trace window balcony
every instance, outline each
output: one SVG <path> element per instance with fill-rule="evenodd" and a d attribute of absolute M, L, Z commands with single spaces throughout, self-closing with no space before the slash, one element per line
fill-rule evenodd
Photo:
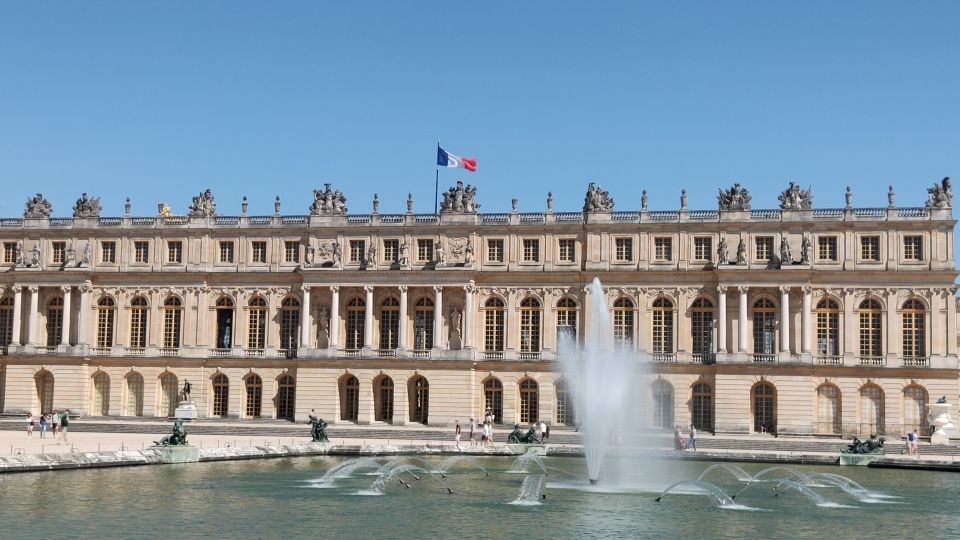
<path fill-rule="evenodd" d="M 859 356 L 859 366 L 886 366 L 886 358 L 881 356 Z"/>
<path fill-rule="evenodd" d="M 930 363 L 928 357 L 903 357 L 903 361 L 902 365 L 905 367 L 929 367 Z"/>
<path fill-rule="evenodd" d="M 128 347 L 126 350 L 126 354 L 129 356 L 144 357 L 146 352 L 145 348 L 139 347 Z"/>
<path fill-rule="evenodd" d="M 361 358 L 361 349 L 345 349 L 340 351 L 341 357 L 346 358 Z"/>
<path fill-rule="evenodd" d="M 378 349 L 377 352 L 378 357 L 380 358 L 397 357 L 397 349 Z"/>
<path fill-rule="evenodd" d="M 752 361 L 755 363 L 777 363 L 777 355 L 768 353 L 754 353 L 752 356 Z"/>
<path fill-rule="evenodd" d="M 504 351 L 482 351 L 482 359 L 487 360 L 504 360 Z"/>
<path fill-rule="evenodd" d="M 4 356 L 8 355 L 8 346 L 4 345 L 5 346 L 0 346 L 0 355 Z"/>
<path fill-rule="evenodd" d="M 843 356 L 819 356 L 819 355 L 814 358 L 814 360 L 817 365 L 843 366 Z"/>
<path fill-rule="evenodd" d="M 530 361 L 537 361 L 541 360 L 541 352 L 519 352 L 518 355 L 519 360 Z"/>
<path fill-rule="evenodd" d="M 113 352 L 113 347 L 90 347 L 90 354 L 93 356 L 112 356 Z"/>
<path fill-rule="evenodd" d="M 39 346 L 36 350 L 37 354 L 44 355 L 58 355 L 58 346 Z"/>
<path fill-rule="evenodd" d="M 414 358 L 429 359 L 431 356 L 431 351 L 428 349 L 416 349 L 412 351 L 412 355 Z"/>
<path fill-rule="evenodd" d="M 232 349 L 228 348 L 215 348 L 211 350 L 211 356 L 219 358 L 231 356 Z"/>
<path fill-rule="evenodd" d="M 160 348 L 159 352 L 161 357 L 178 357 L 182 354 L 180 348 L 176 347 L 163 347 L 165 348 Z"/>
<path fill-rule="evenodd" d="M 264 349 L 260 348 L 248 348 L 244 350 L 244 355 L 249 358 L 253 357 L 255 358 L 264 356 Z"/>
<path fill-rule="evenodd" d="M 692 362 L 707 365 L 712 365 L 716 363 L 716 353 L 693 353 L 691 357 Z"/>
<path fill-rule="evenodd" d="M 676 355 L 673 353 L 651 353 L 650 357 L 653 363 L 676 363 Z"/>
<path fill-rule="evenodd" d="M 282 358 L 288 358 L 288 359 L 297 357 L 297 349 L 293 348 L 289 349 L 277 349 L 277 357 Z"/>

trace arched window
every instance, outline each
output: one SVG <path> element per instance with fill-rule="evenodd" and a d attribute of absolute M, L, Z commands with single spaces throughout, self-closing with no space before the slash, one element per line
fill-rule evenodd
<path fill-rule="evenodd" d="M 418 376 L 411 380 L 408 391 L 410 399 L 410 421 L 417 423 L 428 424 L 429 402 L 429 385 L 427 379 L 422 376 Z"/>
<path fill-rule="evenodd" d="M 484 338 L 485 351 L 492 352 L 500 352 L 504 350 L 504 303 L 498 298 L 490 298 L 486 303 L 484 308 L 485 320 L 485 340 Z"/>
<path fill-rule="evenodd" d="M 755 432 L 766 433 L 776 433 L 776 392 L 775 387 L 771 384 L 766 382 L 762 382 L 755 385 L 752 390 L 753 422 L 753 428 Z"/>
<path fill-rule="evenodd" d="M 5 347 L 10 345 L 13 341 L 13 311 L 14 299 L 7 297 L 0 300 L 0 347 Z"/>
<path fill-rule="evenodd" d="M 858 434 L 884 433 L 884 397 L 882 389 L 878 386 L 874 384 L 866 384 L 860 388 L 860 425 L 858 430 Z"/>
<path fill-rule="evenodd" d="M 616 347 L 621 348 L 632 349 L 634 337 L 634 304 L 632 300 L 625 298 L 618 298 L 613 305 L 613 321 L 614 343 Z"/>
<path fill-rule="evenodd" d="M 559 350 L 565 342 L 569 346 L 574 346 L 577 342 L 577 303 L 574 299 L 566 297 L 559 300 L 556 305 L 557 315 L 557 349 Z"/>
<path fill-rule="evenodd" d="M 382 350 L 393 350 L 398 347 L 399 331 L 399 320 L 400 316 L 399 305 L 399 301 L 395 298 L 391 297 L 384 300 L 381 306 L 380 313 L 380 341 L 379 348 Z"/>
<path fill-rule="evenodd" d="M 133 371 L 126 376 L 126 407 L 125 414 L 129 416 L 143 416 L 143 402 L 144 380 L 142 375 Z"/>
<path fill-rule="evenodd" d="M 433 348 L 434 342 L 433 329 L 434 331 L 434 303 L 432 299 L 426 297 L 422 297 L 415 303 L 414 324 L 414 350 L 423 351 Z"/>
<path fill-rule="evenodd" d="M 277 412 L 277 419 L 295 420 L 295 398 L 296 386 L 295 379 L 292 375 L 286 374 L 279 377 L 277 381 L 278 386 L 278 390 L 276 402 Z"/>
<path fill-rule="evenodd" d="M 359 381 L 354 375 L 349 375 L 341 378 L 341 420 L 354 422 L 358 422 L 359 398 Z"/>
<path fill-rule="evenodd" d="M 841 397 L 839 388 L 832 384 L 822 384 L 817 389 L 818 411 L 817 433 L 836 434 L 842 432 Z"/>
<path fill-rule="evenodd" d="M 658 298 L 653 302 L 652 322 L 653 344 L 653 353 L 669 354 L 673 353 L 674 336 L 673 331 L 673 304 L 669 299 L 663 298 Z"/>
<path fill-rule="evenodd" d="M 527 378 L 522 380 L 519 384 L 520 404 L 520 423 L 531 423 L 539 421 L 539 411 L 538 406 L 539 400 L 538 383 L 532 379 Z"/>
<path fill-rule="evenodd" d="M 775 308 L 773 303 L 767 299 L 760 299 L 753 305 L 753 324 L 754 354 L 773 354 L 776 352 L 775 325 Z"/>
<path fill-rule="evenodd" d="M 181 333 L 183 314 L 182 302 L 179 298 L 172 296 L 165 300 L 164 305 L 163 344 L 163 348 L 168 349 L 179 349 L 181 345 Z"/>
<path fill-rule="evenodd" d="M 47 317 L 46 321 L 47 337 L 47 346 L 56 346 L 61 343 L 63 334 L 63 310 L 64 302 L 62 297 L 56 297 L 49 302 L 47 308 Z"/>
<path fill-rule="evenodd" d="M 556 423 L 564 425 L 576 425 L 576 414 L 573 397 L 568 383 L 566 379 L 561 379 L 555 383 L 556 401 Z"/>
<path fill-rule="evenodd" d="M 528 297 L 521 301 L 520 306 L 520 352 L 525 353 L 531 353 L 540 352 L 541 336 L 541 304 L 536 298 Z"/>
<path fill-rule="evenodd" d="M 671 384 L 664 380 L 658 380 L 653 383 L 652 389 L 653 411 L 653 416 L 652 420 L 654 427 L 665 429 L 673 429 L 674 425 L 674 407 L 673 409 L 674 397 L 673 388 Z"/>
<path fill-rule="evenodd" d="M 246 377 L 244 381 L 245 385 L 245 416 L 248 418 L 256 418 L 261 416 L 262 406 L 262 399 L 263 385 L 261 377 L 255 374 L 251 374 Z"/>
<path fill-rule="evenodd" d="M 301 304 L 296 298 L 288 297 L 281 302 L 280 313 L 280 348 L 289 352 L 294 351 L 299 347 L 300 317 Z"/>
<path fill-rule="evenodd" d="M 96 346 L 100 348 L 108 348 L 113 347 L 114 341 L 114 325 L 116 313 L 116 308 L 114 300 L 108 296 L 104 296 L 98 300 L 97 307 L 97 317 Z"/>
<path fill-rule="evenodd" d="M 906 364 L 911 359 L 921 359 L 926 358 L 925 335 L 925 325 L 926 313 L 925 306 L 918 300 L 914 299 L 910 299 L 903 304 L 902 314 L 903 354 Z"/>
<path fill-rule="evenodd" d="M 494 417 L 494 423 L 502 423 L 503 407 L 503 387 L 501 381 L 494 377 L 489 377 L 483 382 L 484 402 L 484 411 L 490 409 Z"/>
<path fill-rule="evenodd" d="M 911 429 L 916 431 L 919 435 L 928 433 L 928 425 L 926 412 L 928 399 L 926 390 L 922 386 L 916 385 L 908 385 L 903 390 L 903 431 Z"/>
<path fill-rule="evenodd" d="M 37 392 L 37 398 L 40 405 L 41 414 L 46 414 L 53 411 L 55 382 L 53 374 L 49 371 L 43 370 L 35 375 L 35 381 Z"/>
<path fill-rule="evenodd" d="M 710 300 L 703 298 L 699 298 L 691 305 L 691 318 L 692 352 L 695 354 L 711 354 L 713 351 L 712 338 L 713 340 L 713 327 L 714 307 Z"/>
<path fill-rule="evenodd" d="M 365 322 L 365 301 L 361 298 L 355 298 L 350 300 L 347 306 L 346 321 L 346 335 L 345 348 L 348 350 L 358 350 L 362 348 L 364 344 Z"/>
<path fill-rule="evenodd" d="M 172 373 L 166 372 L 159 377 L 160 387 L 160 392 L 159 415 L 164 416 L 171 417 L 175 416 L 175 410 L 178 404 L 178 378 Z"/>
<path fill-rule="evenodd" d="M 697 429 L 703 431 L 713 431 L 713 398 L 712 385 L 705 383 L 695 383 L 691 390 L 691 401 L 692 422 Z"/>
<path fill-rule="evenodd" d="M 234 323 L 234 303 L 232 299 L 222 295 L 215 303 L 215 310 L 217 315 L 216 338 L 216 348 L 221 349 L 229 349 L 233 347 L 233 343 L 232 339 Z"/>
<path fill-rule="evenodd" d="M 859 305 L 859 322 L 860 338 L 859 336 L 861 364 L 874 365 L 881 364 L 883 355 L 882 338 L 882 306 L 876 299 L 866 299 Z"/>
<path fill-rule="evenodd" d="M 148 314 L 149 312 L 147 300 L 143 296 L 139 296 L 132 299 L 130 305 L 130 334 L 129 347 L 135 349 L 144 349 L 147 345 Z"/>
<path fill-rule="evenodd" d="M 227 417 L 229 408 L 229 380 L 227 376 L 221 373 L 219 373 L 213 376 L 212 381 L 213 398 L 212 403 L 212 416 Z"/>
<path fill-rule="evenodd" d="M 248 308 L 249 321 L 248 322 L 248 341 L 247 345 L 249 349 L 260 350 L 266 348 L 267 316 L 267 303 L 265 299 L 261 297 L 254 297 L 249 301 Z"/>
<path fill-rule="evenodd" d="M 108 375 L 102 371 L 95 374 L 93 378 L 93 395 L 91 411 L 91 415 L 96 416 L 105 416 L 109 415 L 110 397 L 110 379 Z"/>
<path fill-rule="evenodd" d="M 394 411 L 394 382 L 389 376 L 383 375 L 375 379 L 374 388 L 376 420 L 384 422 L 392 422 Z"/>
<path fill-rule="evenodd" d="M 831 299 L 822 299 L 815 308 L 817 325 L 817 355 L 821 357 L 835 357 L 840 355 L 839 340 L 839 322 L 840 308 L 838 304 Z"/>

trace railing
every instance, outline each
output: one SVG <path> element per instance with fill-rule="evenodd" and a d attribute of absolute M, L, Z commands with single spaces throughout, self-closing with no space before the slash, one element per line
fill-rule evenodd
<path fill-rule="evenodd" d="M 98 220 L 98 226 L 118 226 L 122 224 L 122 218 L 116 217 L 99 217 Z"/>
<path fill-rule="evenodd" d="M 348 358 L 360 358 L 361 354 L 361 349 L 344 349 L 340 351 L 341 353 L 341 357 Z"/>
<path fill-rule="evenodd" d="M 8 355 L 8 346 L 4 345 L 2 346 L 0 346 L 0 355 L 4 356 Z"/>
<path fill-rule="evenodd" d="M 413 350 L 412 355 L 414 358 L 427 359 L 431 357 L 431 351 L 428 349 L 422 349 L 418 350 Z"/>
<path fill-rule="evenodd" d="M 113 347 L 90 347 L 90 354 L 94 356 L 111 356 L 113 353 Z"/>
<path fill-rule="evenodd" d="M 760 354 L 752 354 L 752 361 L 756 363 L 777 363 L 777 355 L 775 354 L 764 353 Z"/>
<path fill-rule="evenodd" d="M 159 354 L 163 357 L 177 357 L 181 355 L 181 351 L 179 347 L 164 347 L 159 350 Z"/>
<path fill-rule="evenodd" d="M 694 210 L 689 212 L 689 219 L 695 221 L 713 221 L 718 220 L 719 216 L 718 211 L 712 210 Z"/>
<path fill-rule="evenodd" d="M 366 214 L 361 214 L 357 215 L 347 215 L 347 223 L 370 223 L 371 219 L 371 216 Z"/>
<path fill-rule="evenodd" d="M 379 358 L 393 357 L 397 357 L 397 349 L 380 349 L 376 352 Z"/>
<path fill-rule="evenodd" d="M 777 209 L 759 209 L 755 210 L 750 210 L 750 219 L 756 221 L 764 221 L 779 220 L 781 216 L 781 211 Z"/>
<path fill-rule="evenodd" d="M 249 348 L 244 351 L 246 357 L 264 357 L 264 349 L 258 348 L 253 349 Z"/>
<path fill-rule="evenodd" d="M 503 360 L 505 354 L 501 351 L 484 351 L 480 354 L 482 354 L 482 359 L 487 360 Z"/>
<path fill-rule="evenodd" d="M 537 361 L 541 360 L 542 352 L 518 352 L 518 360 L 529 361 Z"/>
<path fill-rule="evenodd" d="M 679 219 L 679 211 L 649 211 L 648 214 L 648 219 L 651 221 L 673 221 Z"/>
<path fill-rule="evenodd" d="M 73 218 L 50 218 L 49 222 L 50 226 L 61 227 L 68 227 L 73 225 Z"/>
<path fill-rule="evenodd" d="M 637 222 L 640 218 L 640 213 L 636 211 L 617 211 L 611 213 L 611 221 L 616 222 Z"/>
<path fill-rule="evenodd" d="M 545 223 L 545 213 L 519 213 L 518 216 L 519 222 L 524 223 Z"/>
<path fill-rule="evenodd" d="M 903 357 L 902 365 L 905 367 L 929 367 L 929 357 Z"/>
<path fill-rule="evenodd" d="M 414 214 L 414 221 L 417 223 L 435 223 L 439 222 L 439 215 L 435 214 Z"/>
<path fill-rule="evenodd" d="M 676 363 L 676 355 L 672 353 L 653 353 L 649 356 L 654 363 Z"/>
<path fill-rule="evenodd" d="M 236 216 L 215 216 L 214 221 L 215 225 L 235 225 L 239 224 L 240 218 Z"/>
<path fill-rule="evenodd" d="M 132 356 L 141 357 L 145 356 L 145 348 L 139 347 L 128 347 L 125 352 L 127 356 Z"/>
<path fill-rule="evenodd" d="M 691 358 L 694 363 L 699 363 L 707 365 L 711 365 L 716 363 L 716 353 L 693 353 Z"/>
<path fill-rule="evenodd" d="M 56 355 L 58 352 L 58 346 L 41 346 L 36 348 L 37 354 L 48 355 Z"/>
<path fill-rule="evenodd" d="M 405 219 L 405 215 L 401 214 L 381 214 L 380 217 L 380 223 L 387 224 L 402 224 Z"/>
<path fill-rule="evenodd" d="M 844 210 L 836 208 L 831 208 L 827 209 L 813 209 L 812 214 L 815 219 L 842 219 L 844 214 Z"/>
<path fill-rule="evenodd" d="M 130 219 L 133 226 L 153 226 L 157 220 L 154 217 L 134 217 Z"/>
<path fill-rule="evenodd" d="M 843 366 L 843 356 L 815 356 L 815 363 L 818 365 L 826 365 Z"/>
<path fill-rule="evenodd" d="M 211 356 L 216 357 L 228 357 L 231 355 L 232 349 L 228 348 L 212 348 L 211 351 Z"/>
<path fill-rule="evenodd" d="M 886 358 L 882 356 L 859 356 L 859 365 L 864 366 L 882 366 L 886 365 Z"/>
<path fill-rule="evenodd" d="M 580 212 L 558 212 L 554 214 L 554 221 L 561 223 L 583 223 L 583 214 Z"/>
<path fill-rule="evenodd" d="M 168 216 L 164 218 L 164 224 L 169 225 L 184 225 L 189 224 L 190 220 L 190 216 Z"/>
<path fill-rule="evenodd" d="M 285 225 L 291 225 L 306 224 L 309 216 L 303 215 L 299 215 L 295 216 L 281 216 L 281 223 Z"/>
<path fill-rule="evenodd" d="M 273 220 L 272 216 L 252 216 L 248 218 L 248 222 L 252 225 L 262 226 L 263 225 L 267 225 L 271 224 Z"/>
<path fill-rule="evenodd" d="M 897 216 L 903 218 L 929 217 L 929 212 L 927 208 L 919 207 L 909 207 L 907 208 L 899 208 L 897 211 Z"/>
<path fill-rule="evenodd" d="M 481 214 L 480 217 L 482 223 L 505 223 L 509 221 L 509 214 L 503 213 L 495 213 L 491 214 Z"/>
<path fill-rule="evenodd" d="M 861 218 L 865 217 L 874 218 L 882 218 L 886 217 L 887 210 L 884 208 L 858 208 L 854 209 L 854 213 L 855 217 Z"/>
<path fill-rule="evenodd" d="M 4 218 L 0 220 L 0 226 L 5 227 L 21 227 L 24 221 L 23 219 L 15 218 Z"/>
<path fill-rule="evenodd" d="M 297 349 L 293 348 L 289 349 L 277 349 L 277 356 L 281 358 L 288 358 L 288 359 L 297 357 Z"/>

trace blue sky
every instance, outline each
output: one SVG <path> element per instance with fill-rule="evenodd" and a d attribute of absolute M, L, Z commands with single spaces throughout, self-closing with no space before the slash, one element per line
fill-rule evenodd
<path fill-rule="evenodd" d="M 885 206 L 887 184 L 895 185 L 898 205 L 922 205 L 926 187 L 946 175 L 960 176 L 960 32 L 960 4 L 953 2 L 507 2 L 4 2 L 0 3 L 0 182 L 3 186 L 0 215 L 18 216 L 28 195 L 40 190 L 55 204 L 55 215 L 66 215 L 82 190 L 102 196 L 105 216 L 121 214 L 124 196 L 131 196 L 135 214 L 152 214 L 162 199 L 183 213 L 192 195 L 209 186 L 215 193 L 221 213 L 238 213 L 242 195 L 250 197 L 251 213 L 271 213 L 274 195 L 282 196 L 284 213 L 306 213 L 311 190 L 329 181 L 346 192 L 351 212 L 369 212 L 373 192 L 380 192 L 381 212 L 403 212 L 407 191 L 414 194 L 417 212 L 432 212 L 435 146 L 480 160 L 478 173 L 441 171 L 441 191 L 459 177 L 479 186 L 478 198 L 486 211 L 506 210 L 517 196 L 522 211 L 542 211 L 547 191 L 553 191 L 557 210 L 579 209 L 587 181 L 596 180 L 615 197 L 618 209 L 638 209 L 641 190 L 648 189 L 651 209 L 677 209 L 681 187 L 688 188 L 690 208 L 716 208 L 716 190 L 738 180 L 753 192 L 755 208 L 776 206 L 776 195 L 791 179 L 813 188 L 815 207 L 841 207 L 845 185 L 853 186 L 855 206 Z"/>

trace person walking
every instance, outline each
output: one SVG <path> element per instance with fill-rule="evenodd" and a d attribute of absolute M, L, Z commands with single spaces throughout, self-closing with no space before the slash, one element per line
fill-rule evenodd
<path fill-rule="evenodd" d="M 473 418 L 470 418 L 470 425 L 469 436 L 470 446 L 474 446 L 475 444 L 474 436 L 475 422 Z"/>
<path fill-rule="evenodd" d="M 697 451 L 696 444 L 696 435 L 697 431 L 694 425 L 691 422 L 690 427 L 690 433 L 688 443 L 688 447 L 690 447 L 693 451 Z"/>
<path fill-rule="evenodd" d="M 40 439 L 44 438 L 47 426 L 47 419 L 46 415 L 40 414 L 38 425 L 39 423 Z"/>
<path fill-rule="evenodd" d="M 543 420 L 541 420 L 539 426 L 540 435 L 542 440 L 544 441 L 548 438 L 549 434 L 547 426 Z"/>
<path fill-rule="evenodd" d="M 485 422 L 483 428 L 484 446 L 492 445 L 492 426 L 489 422 Z"/>
<path fill-rule="evenodd" d="M 35 422 L 34 417 L 32 413 L 28 413 L 25 420 L 26 424 L 26 428 L 27 438 L 32 437 Z"/>
<path fill-rule="evenodd" d="M 57 439 L 58 435 L 59 421 L 59 412 L 55 409 L 50 413 L 51 421 L 51 429 L 54 439 Z"/>
<path fill-rule="evenodd" d="M 911 430 L 907 436 L 907 448 L 909 455 L 917 455 L 917 447 L 918 437 L 915 430 Z"/>
<path fill-rule="evenodd" d="M 70 410 L 66 409 L 61 412 L 60 421 L 60 428 L 62 435 L 63 442 L 67 442 L 67 433 L 69 422 L 69 416 Z"/>
<path fill-rule="evenodd" d="M 461 449 L 459 444 L 461 436 L 462 430 L 459 420 L 456 420 L 455 425 L 455 442 L 457 450 L 460 451 Z"/>

